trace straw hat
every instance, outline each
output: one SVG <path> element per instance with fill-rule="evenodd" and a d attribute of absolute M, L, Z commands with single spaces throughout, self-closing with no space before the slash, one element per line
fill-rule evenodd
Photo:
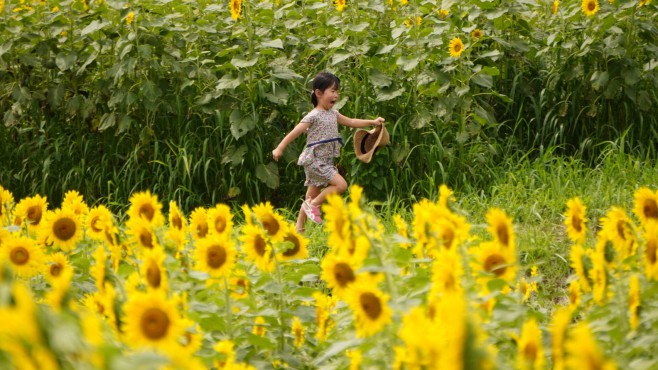
<path fill-rule="evenodd" d="M 379 147 L 387 145 L 390 143 L 390 136 L 383 124 L 368 131 L 361 129 L 357 130 L 354 136 L 354 148 L 357 158 L 363 162 L 368 163 L 370 162 L 375 151 Z"/>

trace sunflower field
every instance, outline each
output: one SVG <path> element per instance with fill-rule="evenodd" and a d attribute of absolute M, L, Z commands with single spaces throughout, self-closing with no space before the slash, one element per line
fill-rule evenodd
<path fill-rule="evenodd" d="M 656 2 L 651 0 L 366 0 L 232 1 L 142 0 L 3 0 L 0 4 L 0 112 L 3 116 L 0 182 L 21 197 L 40 193 L 59 206 L 67 189 L 80 189 L 90 201 L 119 206 L 135 192 L 142 189 L 170 195 L 187 211 L 201 205 L 232 202 L 255 204 L 268 199 L 276 206 L 290 205 L 289 194 L 301 194 L 302 175 L 296 166 L 276 165 L 269 152 L 311 107 L 309 97 L 310 81 L 319 71 L 330 70 L 342 79 L 340 111 L 350 117 L 385 117 L 393 145 L 380 151 L 371 164 L 360 163 L 349 151 L 339 160 L 353 183 L 362 185 L 370 199 L 409 198 L 414 202 L 435 192 L 441 182 L 456 188 L 483 189 L 491 184 L 503 162 L 539 156 L 554 147 L 558 153 L 583 155 L 584 160 L 596 162 L 603 142 L 613 142 L 655 157 L 658 119 L 658 29 L 656 25 Z M 304 145 L 298 139 L 284 154 L 285 163 L 292 163 Z M 352 132 L 343 131 L 343 140 L 350 148 Z"/>
<path fill-rule="evenodd" d="M 565 204 L 563 229 L 569 240 L 567 293 L 549 294 L 542 271 L 549 266 L 523 265 L 516 225 L 504 210 L 492 206 L 486 213 L 484 224 L 472 224 L 460 208 L 452 191 L 442 184 L 437 201 L 425 199 L 415 204 L 410 219 L 394 214 L 389 227 L 371 211 L 360 187 L 353 185 L 348 200 L 333 194 L 324 206 L 325 249 L 295 231 L 293 225 L 267 202 L 241 208 L 242 223 L 224 203 L 210 208 L 198 207 L 187 216 L 171 201 L 166 215 L 157 196 L 148 191 L 132 194 L 124 222 L 102 205 L 89 207 L 77 191 L 67 191 L 61 208 L 51 208 L 46 197 L 36 195 L 15 200 L 11 192 L 1 187 L 0 273 L 0 367 L 14 369 L 399 369 L 574 369 L 656 368 L 658 268 L 658 192 L 642 187 L 635 192 L 632 210 L 612 206 L 593 226 L 586 205 L 576 196 Z"/>

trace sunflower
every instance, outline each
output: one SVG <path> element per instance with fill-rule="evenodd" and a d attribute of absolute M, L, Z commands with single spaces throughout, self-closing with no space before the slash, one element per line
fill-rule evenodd
<path fill-rule="evenodd" d="M 153 231 L 153 227 L 147 220 L 138 217 L 130 219 L 126 222 L 128 239 L 131 246 L 138 246 L 138 251 L 140 252 L 145 249 L 151 249 L 159 245 L 157 236 Z"/>
<path fill-rule="evenodd" d="M 352 310 L 358 337 L 368 337 L 375 334 L 383 329 L 385 325 L 391 322 L 392 312 L 388 305 L 388 301 L 389 297 L 378 289 L 372 282 L 366 279 L 355 283 L 348 290 L 345 295 L 348 304 Z"/>
<path fill-rule="evenodd" d="M 123 320 L 125 324 L 126 341 L 125 342 L 134 348 L 140 348 L 149 347 L 161 349 L 166 349 L 178 344 L 179 339 L 184 332 L 184 328 L 181 321 L 181 315 L 177 310 L 174 301 L 167 299 L 165 295 L 156 291 L 145 293 L 135 293 L 128 301 L 124 307 L 125 316 Z"/>
<path fill-rule="evenodd" d="M 238 270 L 229 280 L 230 294 L 232 299 L 238 300 L 243 299 L 249 296 L 249 288 L 250 284 L 249 280 L 243 270 Z"/>
<path fill-rule="evenodd" d="M 612 207 L 602 219 L 602 230 L 612 242 L 618 255 L 622 261 L 636 253 L 637 245 L 634 234 L 635 226 L 627 215 L 625 211 L 618 207 Z"/>
<path fill-rule="evenodd" d="M 586 216 L 586 208 L 578 196 L 567 200 L 567 210 L 565 213 L 565 219 L 564 223 L 567 229 L 567 233 L 570 239 L 575 243 L 585 244 L 587 234 L 587 229 L 586 225 L 587 221 Z"/>
<path fill-rule="evenodd" d="M 473 270 L 483 277 L 479 280 L 485 284 L 492 279 L 501 279 L 511 283 L 516 278 L 516 258 L 514 250 L 501 247 L 497 242 L 482 242 L 476 250 L 476 260 L 473 264 Z"/>
<path fill-rule="evenodd" d="M 432 264 L 432 283 L 430 293 L 431 297 L 437 297 L 442 295 L 445 293 L 452 293 L 461 292 L 463 288 L 461 280 L 463 275 L 463 269 L 460 256 L 457 251 L 451 250 L 442 250 L 435 259 Z"/>
<path fill-rule="evenodd" d="M 573 309 L 575 309 L 579 307 L 581 302 L 581 285 L 579 281 L 580 280 L 572 280 L 569 285 L 568 294 L 569 292 L 569 307 Z"/>
<path fill-rule="evenodd" d="M 564 369 L 564 343 L 566 336 L 567 329 L 572 319 L 572 312 L 569 308 L 561 307 L 554 312 L 550 326 L 551 338 L 552 339 L 551 343 L 553 363 L 553 369 L 559 370 L 560 369 Z"/>
<path fill-rule="evenodd" d="M 638 6 L 639 4 L 639 8 L 640 7 L 647 5 L 651 3 L 651 0 L 640 0 Z"/>
<path fill-rule="evenodd" d="M 265 271 L 273 271 L 275 266 L 272 247 L 268 241 L 264 230 L 263 230 L 258 226 L 254 224 L 243 226 L 239 239 L 243 244 L 243 250 L 246 254 L 247 260 L 253 261 L 260 270 Z"/>
<path fill-rule="evenodd" d="M 480 39 L 483 35 L 483 31 L 477 28 L 471 32 L 471 36 L 475 39 Z"/>
<path fill-rule="evenodd" d="M 101 241 L 105 239 L 105 226 L 109 223 L 113 223 L 113 216 L 109 209 L 103 205 L 99 205 L 90 209 L 87 215 L 85 225 L 88 236 L 92 239 Z"/>
<path fill-rule="evenodd" d="M 532 318 L 524 323 L 521 331 L 521 335 L 518 342 L 517 361 L 517 369 L 544 369 L 545 365 L 544 349 L 542 343 L 542 333 L 536 321 Z"/>
<path fill-rule="evenodd" d="M 284 235 L 283 240 L 280 244 L 284 250 L 280 253 L 281 260 L 289 260 L 304 259 L 308 257 L 308 247 L 309 240 L 304 237 L 297 232 L 292 224 L 286 227 L 286 231 Z"/>
<path fill-rule="evenodd" d="M 212 235 L 200 240 L 196 243 L 196 247 L 194 255 L 195 265 L 196 269 L 206 272 L 212 277 L 217 278 L 222 276 L 226 277 L 230 275 L 236 262 L 236 250 L 231 238 L 226 235 L 222 236 L 216 235 Z"/>
<path fill-rule="evenodd" d="M 98 246 L 94 252 L 93 256 L 95 264 L 90 267 L 89 273 L 93 278 L 97 287 L 98 291 L 103 292 L 104 290 L 106 279 L 107 258 L 107 254 L 103 246 Z"/>
<path fill-rule="evenodd" d="M 117 323 L 115 307 L 116 292 L 111 284 L 106 284 L 103 292 L 97 291 L 82 297 L 82 305 L 89 311 L 100 315 L 113 329 L 117 329 Z"/>
<path fill-rule="evenodd" d="M 230 209 L 227 205 L 223 204 L 218 204 L 213 208 L 209 209 L 207 213 L 208 217 L 208 222 L 211 233 L 221 234 L 229 234 L 232 232 L 233 224 L 233 216 Z"/>
<path fill-rule="evenodd" d="M 168 282 L 167 273 L 164 264 L 166 256 L 162 247 L 158 246 L 144 251 L 140 266 L 140 272 L 146 283 L 147 289 L 167 291 L 168 287 Z"/>
<path fill-rule="evenodd" d="M 68 293 L 70 289 L 71 281 L 73 277 L 73 271 L 71 269 L 61 272 L 57 279 L 53 280 L 51 284 L 52 289 L 44 295 L 44 301 L 56 312 L 61 312 L 62 306 L 66 302 Z"/>
<path fill-rule="evenodd" d="M 209 229 L 208 219 L 207 214 L 207 210 L 202 207 L 196 207 L 190 215 L 190 232 L 194 240 L 198 240 L 204 238 L 208 235 Z"/>
<path fill-rule="evenodd" d="M 230 10 L 231 16 L 234 21 L 236 21 L 240 18 L 242 10 L 242 0 L 230 0 Z"/>
<path fill-rule="evenodd" d="M 83 235 L 82 226 L 79 217 L 74 213 L 72 209 L 66 209 L 62 208 L 48 213 L 43 226 L 40 232 L 48 241 L 52 243 L 53 247 L 58 248 L 65 252 L 69 252 L 74 250 L 80 240 L 82 240 Z"/>
<path fill-rule="evenodd" d="M 658 223 L 652 223 L 645 226 L 644 241 L 644 250 L 643 254 L 644 258 L 645 272 L 647 279 L 652 280 L 658 280 Z"/>
<path fill-rule="evenodd" d="M 447 9 L 439 9 L 441 10 L 437 10 L 437 12 L 438 16 L 442 19 L 445 19 L 449 14 L 449 10 Z"/>
<path fill-rule="evenodd" d="M 640 304 L 640 284 L 638 275 L 635 274 L 631 276 L 629 284 L 629 294 L 628 298 L 629 312 L 629 322 L 632 330 L 636 330 L 639 324 Z"/>
<path fill-rule="evenodd" d="M 594 370 L 612 370 L 617 368 L 612 361 L 606 359 L 588 325 L 586 321 L 582 321 L 577 324 L 569 331 L 568 338 L 565 344 L 565 367 L 569 369 Z"/>
<path fill-rule="evenodd" d="M 275 212 L 272 206 L 268 201 L 264 204 L 262 203 L 252 208 L 253 212 L 265 231 L 271 242 L 281 241 L 285 233 L 285 222 L 282 217 Z"/>
<path fill-rule="evenodd" d="M 143 219 L 153 226 L 158 227 L 164 225 L 164 217 L 161 210 L 163 205 L 158 200 L 157 195 L 151 195 L 150 191 L 147 191 L 135 193 L 131 196 L 129 200 L 131 204 L 127 213 L 130 219 Z"/>
<path fill-rule="evenodd" d="M 38 231 L 42 220 L 46 213 L 48 205 L 47 198 L 39 195 L 34 195 L 36 196 L 24 198 L 17 203 L 14 214 L 16 223 L 17 220 L 19 227 L 24 222 L 26 222 L 30 232 Z"/>
<path fill-rule="evenodd" d="M 415 306 L 407 313 L 402 316 L 402 324 L 399 330 L 398 335 L 405 345 L 402 350 L 396 351 L 396 362 L 399 362 L 400 366 L 404 365 L 411 368 L 420 368 L 422 363 L 427 369 L 436 369 L 440 368 L 438 361 L 440 357 L 441 348 L 445 343 L 442 338 L 438 334 L 441 330 L 440 325 L 428 316 L 428 311 L 425 307 L 419 306 Z"/>
<path fill-rule="evenodd" d="M 234 343 L 229 340 L 223 340 L 216 343 L 212 348 L 222 357 L 215 364 L 218 369 L 228 368 L 232 369 L 234 368 L 230 366 L 234 364 L 236 355 L 235 354 Z"/>
<path fill-rule="evenodd" d="M 570 265 L 574 270 L 580 281 L 580 285 L 584 292 L 589 292 L 591 289 L 591 287 L 589 275 L 589 271 L 592 267 L 591 256 L 592 252 L 591 249 L 586 249 L 578 244 L 571 247 L 570 256 Z"/>
<path fill-rule="evenodd" d="M 66 192 L 61 206 L 62 209 L 68 209 L 72 211 L 80 218 L 84 218 L 89 211 L 89 207 L 84 201 L 83 196 L 79 194 L 79 192 L 75 190 L 71 190 Z"/>
<path fill-rule="evenodd" d="M 599 8 L 599 5 L 598 0 L 582 0 L 581 7 L 582 10 L 586 16 L 590 17 L 594 15 L 598 12 Z"/>
<path fill-rule="evenodd" d="M 325 340 L 333 326 L 333 321 L 330 316 L 335 312 L 335 308 L 339 299 L 334 296 L 328 296 L 320 292 L 316 292 L 312 295 L 315 300 L 315 315 L 317 331 L 315 337 L 321 342 Z"/>
<path fill-rule="evenodd" d="M 342 198 L 336 194 L 332 194 L 327 197 L 326 202 L 322 207 L 322 210 L 324 214 L 324 227 L 328 234 L 328 243 L 331 248 L 339 249 L 349 243 L 352 239 L 352 216 L 349 211 L 348 207 L 346 207 Z"/>
<path fill-rule="evenodd" d="M 633 211 L 640 221 L 643 227 L 651 222 L 656 222 L 658 219 L 658 194 L 645 187 L 642 187 L 635 192 L 634 197 L 634 207 Z"/>
<path fill-rule="evenodd" d="M 299 318 L 300 317 L 294 316 L 292 322 L 292 326 L 291 330 L 293 335 L 295 347 L 300 348 L 302 347 L 305 341 L 304 332 L 305 332 L 304 327 Z"/>
<path fill-rule="evenodd" d="M 342 294 L 353 284 L 357 281 L 357 274 L 356 272 L 360 266 L 359 262 L 347 258 L 334 253 L 330 253 L 325 255 L 321 263 L 322 270 L 321 279 L 325 281 L 328 287 L 332 289 L 337 296 L 342 297 Z"/>
<path fill-rule="evenodd" d="M 504 248 L 513 248 L 515 245 L 515 235 L 512 224 L 512 220 L 506 214 L 502 209 L 492 208 L 486 213 L 486 218 L 488 225 L 488 230 L 495 240 L 501 244 Z"/>
<path fill-rule="evenodd" d="M 265 327 L 266 322 L 264 318 L 261 316 L 259 316 L 255 318 L 254 323 L 252 330 L 252 334 L 256 335 L 257 336 L 264 337 L 266 332 L 266 325 Z"/>
<path fill-rule="evenodd" d="M 60 253 L 54 253 L 46 257 L 45 273 L 44 274 L 45 278 L 51 283 L 57 279 L 65 272 L 73 269 L 68 259 L 64 254 Z"/>
<path fill-rule="evenodd" d="M 10 223 L 10 218 L 9 216 L 14 206 L 14 199 L 13 194 L 9 191 L 0 186 L 0 225 L 4 225 Z"/>
<path fill-rule="evenodd" d="M 449 46 L 449 50 L 450 56 L 457 58 L 461 55 L 464 49 L 464 45 L 461 39 L 459 38 L 454 38 L 450 41 Z"/>
<path fill-rule="evenodd" d="M 602 253 L 594 253 L 592 257 L 592 268 L 589 272 L 589 276 L 592 282 L 592 292 L 594 301 L 600 305 L 604 304 L 607 298 L 608 288 L 608 281 L 605 257 Z"/>
<path fill-rule="evenodd" d="M 334 2 L 336 9 L 338 12 L 342 12 L 345 9 L 346 5 L 346 0 L 334 0 Z"/>
<path fill-rule="evenodd" d="M 11 237 L 4 241 L 0 251 L 2 258 L 2 262 L 6 263 L 13 271 L 16 275 L 28 278 L 37 275 L 41 270 L 45 262 L 45 257 L 42 251 L 36 244 L 34 240 L 23 236 Z"/>
<path fill-rule="evenodd" d="M 557 15 L 559 8 L 560 1 L 558 0 L 553 0 L 552 7 L 552 13 L 555 15 Z"/>

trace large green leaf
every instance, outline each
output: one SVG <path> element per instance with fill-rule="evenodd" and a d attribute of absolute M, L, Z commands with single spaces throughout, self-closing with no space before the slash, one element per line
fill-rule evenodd
<path fill-rule="evenodd" d="M 279 177 L 278 168 L 275 162 L 271 162 L 266 165 L 264 164 L 259 164 L 256 168 L 256 177 L 270 188 L 275 190 L 279 185 Z"/>
<path fill-rule="evenodd" d="M 234 109 L 231 114 L 229 118 L 230 125 L 230 130 L 232 134 L 235 139 L 239 139 L 252 130 L 255 126 L 255 121 L 251 115 L 245 115 L 238 109 Z"/>

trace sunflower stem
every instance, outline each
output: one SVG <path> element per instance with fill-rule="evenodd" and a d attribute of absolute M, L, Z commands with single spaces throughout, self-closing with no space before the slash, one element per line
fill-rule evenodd
<path fill-rule="evenodd" d="M 279 345 L 280 353 L 283 354 L 285 350 L 285 324 L 284 310 L 285 306 L 283 278 L 282 277 L 280 265 L 275 253 L 273 249 L 272 252 L 275 264 L 276 279 L 280 287 L 279 298 Z"/>
<path fill-rule="evenodd" d="M 224 276 L 224 285 L 225 307 L 225 311 L 227 331 L 230 340 L 233 340 L 233 334 L 232 315 L 232 311 L 230 295 L 228 280 L 226 276 Z"/>

